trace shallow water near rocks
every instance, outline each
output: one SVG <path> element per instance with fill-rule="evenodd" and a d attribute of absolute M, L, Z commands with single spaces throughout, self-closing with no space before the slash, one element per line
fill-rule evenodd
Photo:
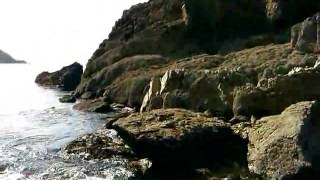
<path fill-rule="evenodd" d="M 67 157 L 63 156 L 59 149 L 64 145 L 82 135 L 93 132 L 102 127 L 105 123 L 104 119 L 113 114 L 107 115 L 80 112 L 72 109 L 72 104 L 60 104 L 57 99 L 66 93 L 37 86 L 34 82 L 35 76 L 42 70 L 27 64 L 25 65 L 20 64 L 16 65 L 11 64 L 7 65 L 0 64 L 0 81 L 1 85 L 0 92 L 0 179 L 6 179 L 10 180 L 19 179 L 101 179 L 125 179 L 132 175 L 124 167 L 125 160 L 119 159 L 112 159 L 101 161 L 84 161 L 77 157 Z"/>

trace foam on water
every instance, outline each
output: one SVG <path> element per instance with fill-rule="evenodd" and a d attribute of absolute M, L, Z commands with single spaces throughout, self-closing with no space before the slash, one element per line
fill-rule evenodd
<path fill-rule="evenodd" d="M 6 179 L 10 180 L 19 179 L 97 179 L 101 178 L 106 179 L 125 179 L 132 175 L 123 167 L 127 160 L 119 159 L 113 159 L 97 161 L 86 161 L 76 156 L 64 157 L 59 151 L 64 145 L 82 135 L 93 132 L 104 125 L 106 117 L 112 115 L 103 115 L 91 113 L 85 113 L 73 110 L 71 104 L 60 104 L 57 99 L 66 93 L 55 90 L 39 87 L 33 82 L 38 71 L 30 65 L 0 65 L 0 81 L 1 85 L 0 92 L 0 179 Z"/>

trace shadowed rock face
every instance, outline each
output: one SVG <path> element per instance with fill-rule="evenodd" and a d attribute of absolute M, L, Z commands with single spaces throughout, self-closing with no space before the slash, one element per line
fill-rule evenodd
<path fill-rule="evenodd" d="M 36 78 L 35 82 L 40 85 L 47 86 L 56 86 L 60 88 L 65 91 L 71 91 L 75 90 L 78 85 L 79 85 L 83 71 L 83 69 L 82 65 L 78 63 L 77 63 L 72 64 L 72 65 L 64 67 L 60 70 L 52 73 L 46 72 L 39 74 Z"/>
<path fill-rule="evenodd" d="M 167 167 L 174 167 L 195 168 L 219 166 L 235 163 L 241 164 L 246 163 L 245 157 L 246 151 L 246 141 L 235 135 L 227 124 L 217 118 L 210 118 L 203 114 L 180 109 L 168 109 L 164 110 L 156 110 L 140 114 L 136 113 L 124 118 L 121 118 L 112 124 L 112 128 L 119 132 L 119 134 L 132 148 L 135 153 L 140 156 L 149 158 L 153 162 L 154 166 Z"/>

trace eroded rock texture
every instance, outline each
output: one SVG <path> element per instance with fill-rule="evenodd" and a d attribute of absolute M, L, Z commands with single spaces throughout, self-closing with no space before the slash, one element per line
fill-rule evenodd
<path fill-rule="evenodd" d="M 315 179 L 320 176 L 319 170 L 320 146 L 319 142 L 320 134 L 320 123 L 319 119 L 320 107 L 319 102 L 310 101 L 312 102 L 301 102 L 290 106 L 279 115 L 272 116 L 263 118 L 257 122 L 249 132 L 249 142 L 250 140 L 248 156 L 249 169 L 255 173 L 264 175 L 269 179 Z"/>

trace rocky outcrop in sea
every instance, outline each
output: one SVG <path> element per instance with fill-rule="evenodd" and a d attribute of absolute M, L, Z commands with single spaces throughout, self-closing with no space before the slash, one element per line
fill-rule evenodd
<path fill-rule="evenodd" d="M 65 148 L 63 152 L 79 154 L 88 153 L 87 158 L 107 158 L 119 156 L 128 158 L 128 168 L 135 172 L 138 179 L 314 179 L 320 178 L 318 128 L 320 120 L 317 116 L 319 109 L 320 60 L 318 56 L 320 44 L 320 16 L 317 12 L 320 8 L 320 2 L 315 0 L 299 1 L 266 0 L 238 1 L 208 0 L 151 0 L 146 3 L 139 4 L 124 12 L 122 17 L 116 23 L 108 39 L 104 40 L 88 62 L 80 83 L 74 92 L 74 96 L 82 101 L 74 107 L 82 111 L 120 114 L 107 122 L 106 127 L 103 131 L 77 139 Z M 106 136 L 109 128 L 117 132 L 118 143 Z"/>
<path fill-rule="evenodd" d="M 48 72 L 43 72 L 37 76 L 35 82 L 40 85 L 45 86 L 52 86 L 57 87 L 64 91 L 71 91 L 75 90 L 78 85 L 79 85 L 83 71 L 83 69 L 82 65 L 76 62 L 68 66 L 64 67 L 60 70 L 55 72 L 50 73 Z"/>

